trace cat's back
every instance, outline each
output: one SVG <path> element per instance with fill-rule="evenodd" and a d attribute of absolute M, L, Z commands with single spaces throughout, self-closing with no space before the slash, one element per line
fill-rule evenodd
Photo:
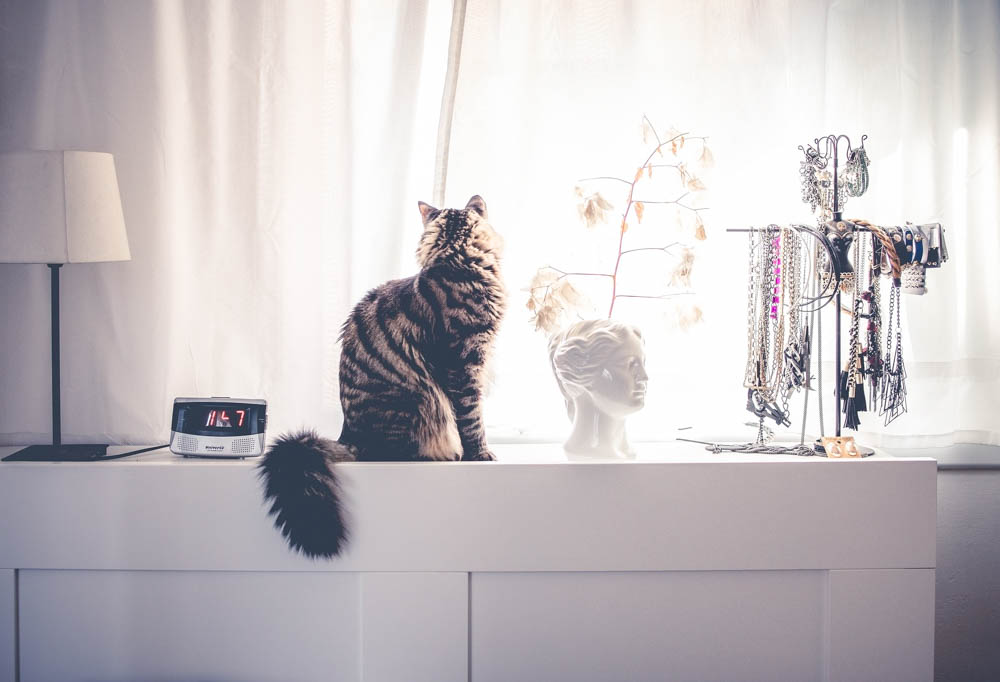
<path fill-rule="evenodd" d="M 506 307 L 503 285 L 496 270 L 465 266 L 457 267 L 446 265 L 426 268 L 418 275 L 414 288 L 418 294 L 417 303 L 426 302 L 433 311 L 442 334 L 451 337 L 496 332 Z"/>
<path fill-rule="evenodd" d="M 417 276 L 413 276 L 386 282 L 370 290 L 355 306 L 344 322 L 341 332 L 341 378 L 368 386 L 411 386 L 416 379 L 414 371 L 419 371 L 419 347 L 426 343 L 430 329 L 429 318 L 413 312 L 421 306 L 415 305 L 414 294 Z"/>

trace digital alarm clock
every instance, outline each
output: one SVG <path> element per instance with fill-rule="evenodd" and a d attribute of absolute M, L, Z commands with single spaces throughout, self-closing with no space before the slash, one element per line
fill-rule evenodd
<path fill-rule="evenodd" d="M 185 456 L 212 457 L 248 457 L 261 455 L 264 451 L 266 422 L 266 401 L 258 399 L 233 399 L 226 397 L 214 398 L 175 398 L 171 422 L 170 451 Z"/>

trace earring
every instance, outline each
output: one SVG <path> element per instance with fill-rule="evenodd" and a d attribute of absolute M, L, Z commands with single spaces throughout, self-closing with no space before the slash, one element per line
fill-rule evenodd
<path fill-rule="evenodd" d="M 849 436 L 822 437 L 821 442 L 828 457 L 836 459 L 857 458 L 862 458 L 858 449 L 854 438 Z"/>

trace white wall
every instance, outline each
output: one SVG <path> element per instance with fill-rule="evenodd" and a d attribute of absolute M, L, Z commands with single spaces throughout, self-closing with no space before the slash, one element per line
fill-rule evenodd
<path fill-rule="evenodd" d="M 937 548 L 935 678 L 939 682 L 972 682 L 1000 680 L 1000 535 L 1000 468 L 992 470 L 940 470 L 938 477 L 938 543 Z"/>
<path fill-rule="evenodd" d="M 933 457 L 938 460 L 937 495 L 937 558 L 936 581 L 935 677 L 937 682 L 993 682 L 1000 679 L 1000 586 L 1000 447 L 962 443 L 953 447 L 892 451 L 898 455 Z"/>

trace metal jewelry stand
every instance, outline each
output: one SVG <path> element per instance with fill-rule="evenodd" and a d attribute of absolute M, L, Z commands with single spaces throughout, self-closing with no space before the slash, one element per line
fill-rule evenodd
<path fill-rule="evenodd" d="M 815 147 L 798 147 L 808 158 L 820 161 L 814 165 L 823 170 L 832 159 L 832 219 L 828 221 L 821 220 L 817 231 L 803 226 L 793 225 L 800 233 L 804 232 L 817 239 L 831 237 L 851 244 L 859 232 L 870 232 L 868 228 L 844 220 L 843 215 L 839 177 L 841 141 L 846 141 L 846 158 L 850 159 L 855 150 L 848 135 L 830 135 L 814 139 Z M 833 412 L 834 432 L 837 437 L 842 436 L 841 415 L 840 409 L 842 398 L 839 376 L 842 360 L 841 284 L 847 271 L 837 265 L 835 253 L 828 244 L 824 244 L 831 256 L 832 283 L 835 288 L 833 299 L 835 310 L 835 323 L 834 327 L 836 380 L 835 389 L 836 406 Z M 875 453 L 869 448 L 856 446 L 863 457 Z M 727 229 L 726 232 L 745 233 L 758 230 L 744 229 Z M 825 450 L 818 438 L 813 448 L 820 453 Z M 822 386 L 822 367 L 817 365 L 818 383 Z M 764 230 L 774 232 L 781 229 L 773 226 Z M 861 150 L 868 135 L 862 135 Z M 817 345 L 822 341 L 817 339 Z"/>
<path fill-rule="evenodd" d="M 833 163 L 832 179 L 833 185 L 833 214 L 832 223 L 835 228 L 843 234 L 851 232 L 853 241 L 856 231 L 868 231 L 866 229 L 844 221 L 840 202 L 839 179 L 839 161 L 838 146 L 841 138 L 847 141 L 847 156 L 850 157 L 852 149 L 851 141 L 847 135 L 831 135 L 815 139 L 816 151 L 819 156 L 819 146 L 821 140 L 826 142 L 826 153 L 819 158 L 832 159 Z M 835 305 L 835 369 L 838 374 L 842 363 L 842 335 L 841 306 L 842 300 L 841 283 L 843 276 L 843 272 L 835 271 L 836 282 Z M 834 412 L 835 436 L 842 436 L 839 407 L 841 403 L 841 383 L 838 378 L 835 382 L 835 396 L 837 408 Z M 808 155 L 808 150 L 801 146 L 798 148 Z M 867 136 L 862 135 L 862 148 Z M 831 146 L 833 151 L 832 158 L 829 153 Z M 822 368 L 818 366 L 818 372 L 822 372 Z"/>

